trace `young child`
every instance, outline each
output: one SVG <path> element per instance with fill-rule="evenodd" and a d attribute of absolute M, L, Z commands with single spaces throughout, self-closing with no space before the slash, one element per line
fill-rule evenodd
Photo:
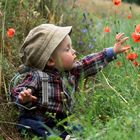
<path fill-rule="evenodd" d="M 72 26 L 62 27 L 56 26 L 52 24 L 43 24 L 36 27 L 30 31 L 23 44 L 20 51 L 20 56 L 23 63 L 27 69 L 26 76 L 22 83 L 15 87 L 12 92 L 20 109 L 19 124 L 19 130 L 24 130 L 28 126 L 33 133 L 39 136 L 43 137 L 51 135 L 47 128 L 53 129 L 57 124 L 59 122 L 66 118 L 72 113 L 72 109 L 74 102 L 74 97 L 73 95 L 78 88 L 78 84 L 81 78 L 96 75 L 96 73 L 102 69 L 110 62 L 115 59 L 117 54 L 122 53 L 130 49 L 128 46 L 123 46 L 124 42 L 128 39 L 128 37 L 124 37 L 124 33 L 120 33 L 116 35 L 116 42 L 113 48 L 107 48 L 102 51 L 103 52 L 95 53 L 86 56 L 82 59 L 78 61 L 76 59 L 76 51 L 73 49 L 70 34 L 72 30 Z M 64 126 L 70 125 L 65 121 L 64 124 L 60 126 L 57 126 L 58 130 L 61 132 L 60 137 L 65 140 L 68 140 L 70 136 L 68 132 L 66 131 Z"/>

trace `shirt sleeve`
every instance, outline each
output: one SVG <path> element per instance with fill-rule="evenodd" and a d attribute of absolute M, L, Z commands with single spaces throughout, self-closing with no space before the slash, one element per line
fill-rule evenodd
<path fill-rule="evenodd" d="M 113 48 L 109 48 L 105 49 L 106 51 L 105 50 L 106 56 L 106 58 L 108 61 L 109 62 L 115 59 L 116 59 L 116 53 L 115 53 Z"/>
<path fill-rule="evenodd" d="M 98 53 L 91 54 L 86 56 L 82 59 L 80 61 L 76 62 L 75 67 L 76 69 L 74 73 L 79 76 L 81 76 L 81 73 L 86 79 L 86 77 L 94 75 L 106 66 L 108 63 L 117 58 L 116 53 L 115 53 L 113 48 L 107 48 L 103 51 Z"/>

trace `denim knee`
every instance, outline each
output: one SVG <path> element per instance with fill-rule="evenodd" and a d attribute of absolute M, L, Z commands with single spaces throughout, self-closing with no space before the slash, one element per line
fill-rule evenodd
<path fill-rule="evenodd" d="M 47 135 L 51 135 L 50 134 L 47 130 L 47 128 L 45 124 L 44 119 L 39 116 L 29 117 L 31 118 L 25 117 L 23 117 L 23 116 L 19 118 L 19 124 L 17 126 L 19 131 L 25 130 L 27 131 L 31 131 L 35 134 L 39 136 L 44 137 Z"/>

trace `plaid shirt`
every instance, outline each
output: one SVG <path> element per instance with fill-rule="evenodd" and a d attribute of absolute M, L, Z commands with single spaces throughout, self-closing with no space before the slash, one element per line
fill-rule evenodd
<path fill-rule="evenodd" d="M 108 48 L 103 51 L 98 53 L 88 55 L 79 61 L 75 63 L 75 65 L 73 69 L 72 70 L 61 73 L 55 69 L 50 69 L 48 68 L 42 71 L 48 75 L 47 85 L 48 97 L 48 101 L 47 105 L 43 104 L 42 103 L 42 79 L 40 75 L 38 70 L 33 70 L 28 73 L 27 73 L 26 77 L 23 81 L 23 82 L 13 89 L 13 93 L 16 98 L 16 102 L 19 103 L 18 98 L 19 93 L 22 91 L 26 88 L 31 88 L 32 90 L 32 94 L 37 97 L 37 102 L 24 104 L 26 106 L 30 107 L 37 106 L 37 109 L 34 110 L 35 111 L 39 111 L 45 115 L 45 112 L 60 113 L 66 113 L 66 111 L 70 111 L 74 101 L 74 96 L 73 96 L 75 92 L 78 88 L 78 84 L 81 78 L 86 78 L 86 77 L 94 75 L 108 64 L 108 63 L 116 58 L 116 54 L 114 53 L 113 48 Z M 22 108 L 22 112 L 26 111 L 26 109 Z M 34 111 L 29 109 L 28 112 L 32 112 Z"/>

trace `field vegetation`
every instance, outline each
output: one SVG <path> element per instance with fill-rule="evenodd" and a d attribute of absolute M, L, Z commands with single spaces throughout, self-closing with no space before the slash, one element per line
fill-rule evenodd
<path fill-rule="evenodd" d="M 9 97 L 8 86 L 10 81 L 18 69 L 18 67 L 21 63 L 18 52 L 20 47 L 29 31 L 36 26 L 43 23 L 52 23 L 63 26 L 68 25 L 73 25 L 72 39 L 74 48 L 79 52 L 79 58 L 80 58 L 87 54 L 97 52 L 103 50 L 104 48 L 113 46 L 115 42 L 115 35 L 120 32 L 126 33 L 124 34 L 130 38 L 125 45 L 130 45 L 131 49 L 127 52 L 118 56 L 117 59 L 112 62 L 105 69 L 98 73 L 96 77 L 93 77 L 83 80 L 80 85 L 80 96 L 78 96 L 75 108 L 75 114 L 71 117 L 69 121 L 80 122 L 85 127 L 83 135 L 80 139 L 87 140 L 121 140 L 138 140 L 140 136 L 140 60 L 140 7 L 133 3 L 120 2 L 120 4 L 114 4 L 112 0 L 33 0 L 0 0 L 0 26 L 1 24 L 0 33 L 0 140 L 39 140 L 39 137 L 26 135 L 23 137 L 18 133 L 16 128 L 18 113 L 17 109 L 14 104 L 10 101 Z M 78 138 L 78 134 L 73 134 Z M 51 138 L 56 139 L 60 138 Z"/>

